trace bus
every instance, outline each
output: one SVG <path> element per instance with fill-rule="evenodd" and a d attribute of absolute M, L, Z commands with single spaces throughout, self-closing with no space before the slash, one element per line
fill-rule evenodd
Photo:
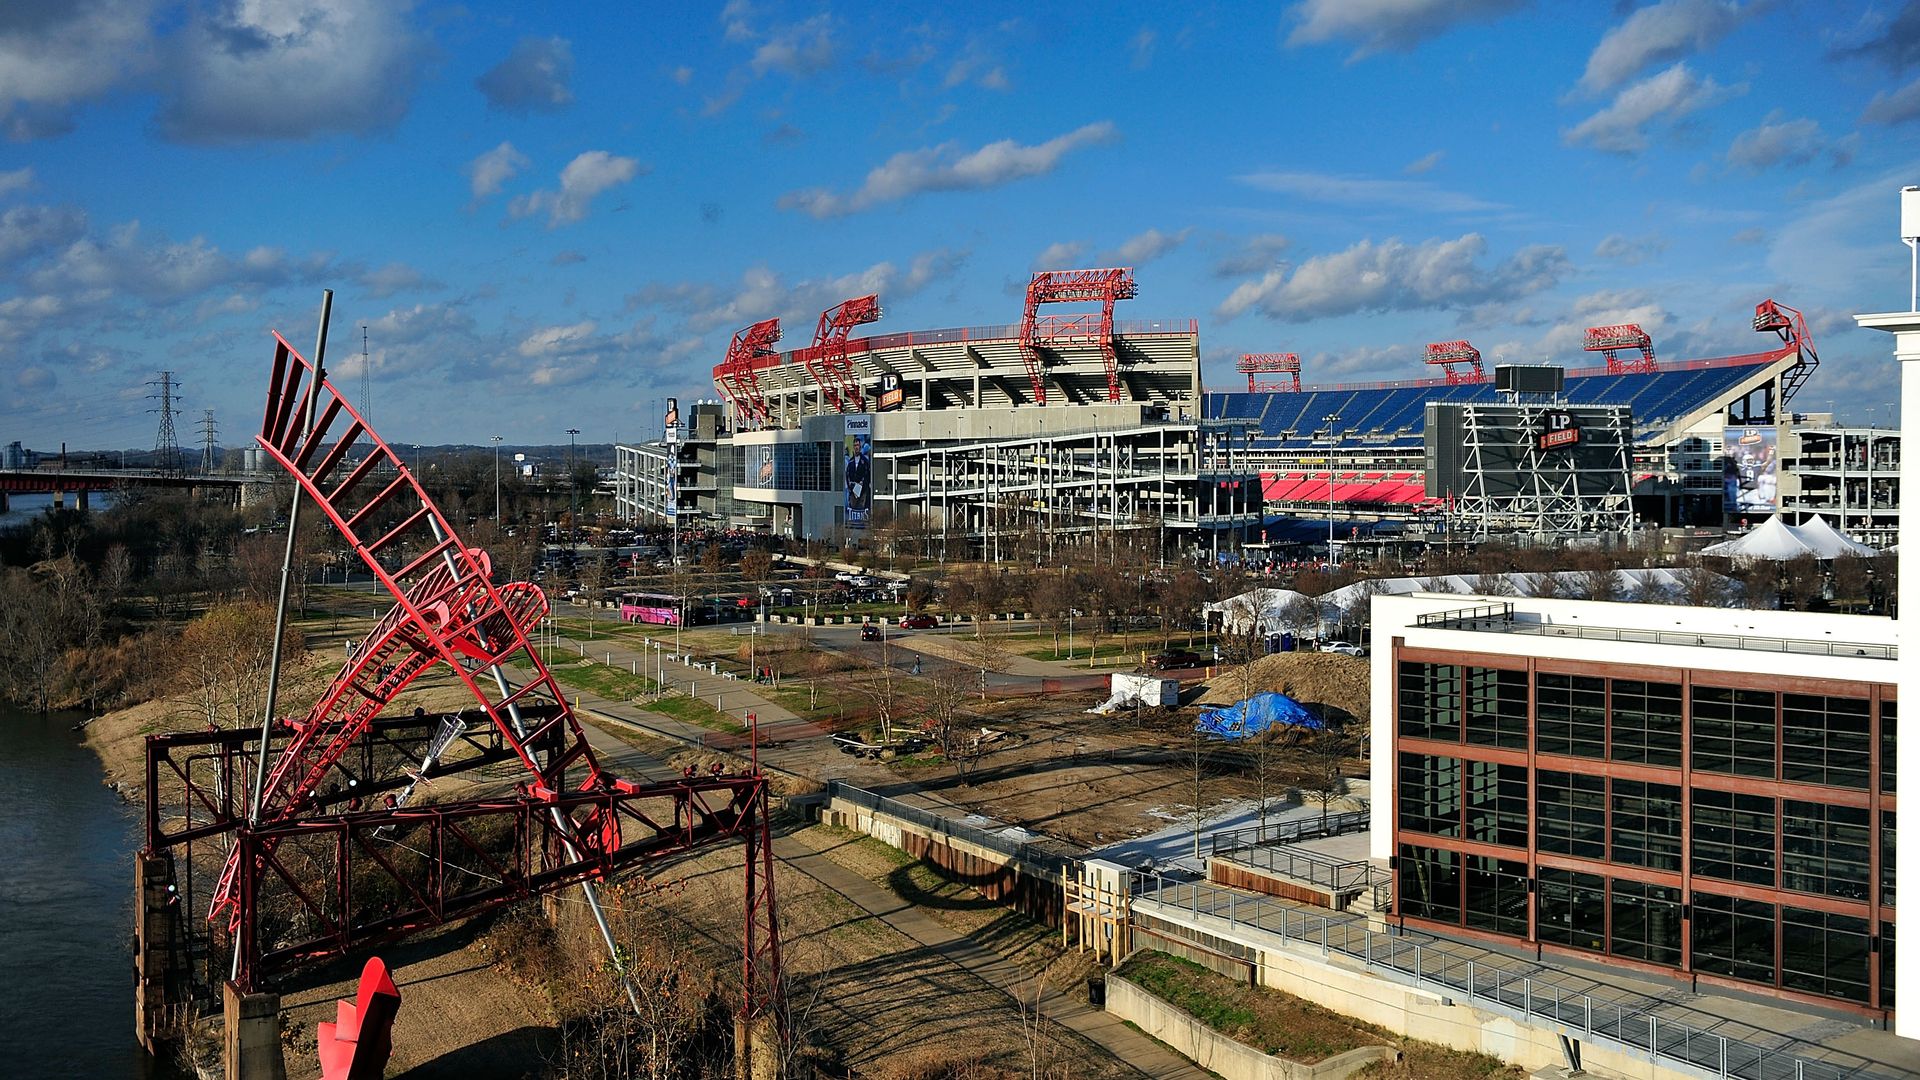
<path fill-rule="evenodd" d="M 663 625 L 685 625 L 685 606 L 679 598 L 667 594 L 645 593 L 627 593 L 621 595 L 619 608 L 622 621 L 628 623 L 643 623 Z"/>

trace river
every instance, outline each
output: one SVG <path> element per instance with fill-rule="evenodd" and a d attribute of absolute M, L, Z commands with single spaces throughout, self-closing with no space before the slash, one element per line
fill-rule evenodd
<path fill-rule="evenodd" d="M 0 705 L 0 879 L 0 996 L 0 1073 L 41 1077 L 136 1078 L 148 1076 L 148 1059 L 135 1040 L 131 951 L 134 870 L 131 856 L 140 843 L 138 812 L 105 786 L 103 768 L 70 728 L 81 717 L 67 712 L 43 716 Z"/>
<path fill-rule="evenodd" d="M 0 513 L 0 529 L 30 523 L 53 505 L 54 497 L 50 494 L 14 494 L 9 497 L 9 509 Z M 113 492 L 93 492 L 89 498 L 90 508 L 97 510 L 112 505 Z M 76 495 L 68 494 L 64 504 L 69 507 L 76 505 Z"/>

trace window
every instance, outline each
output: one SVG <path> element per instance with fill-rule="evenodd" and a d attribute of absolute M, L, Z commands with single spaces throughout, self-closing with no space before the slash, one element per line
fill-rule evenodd
<path fill-rule="evenodd" d="M 1461 916 L 1459 853 L 1450 851 L 1404 845 L 1400 849 L 1397 878 L 1401 911 L 1408 916 L 1458 924 Z"/>
<path fill-rule="evenodd" d="M 1682 905 L 1680 889 L 1619 879 L 1614 879 L 1611 884 L 1612 901 L 1611 948 L 1612 954 L 1654 963 L 1677 965 L 1682 961 Z"/>
<path fill-rule="evenodd" d="M 1775 693 L 1770 692 L 1695 686 L 1693 690 L 1693 769 L 1705 771 L 1771 778 L 1775 776 Z"/>
<path fill-rule="evenodd" d="M 1693 918 L 1692 962 L 1697 971 L 1770 984 L 1774 983 L 1774 908 L 1769 904 L 1696 892 L 1692 896 Z"/>
<path fill-rule="evenodd" d="M 1537 846 L 1540 851 L 1601 860 L 1606 859 L 1605 782 L 1601 777 L 1541 770 L 1536 802 L 1537 824 Z"/>
<path fill-rule="evenodd" d="M 1466 741 L 1471 744 L 1523 750 L 1527 747 L 1528 707 L 1528 677 L 1526 671 L 1480 668 L 1466 668 L 1465 721 Z"/>
<path fill-rule="evenodd" d="M 1461 668 L 1455 665 L 1445 665 L 1403 662 L 1399 666 L 1399 734 L 1403 737 L 1455 742 L 1460 741 Z"/>
<path fill-rule="evenodd" d="M 1543 673 L 1538 676 L 1536 742 L 1538 752 L 1600 758 L 1605 757 L 1605 680 L 1595 677 Z"/>
<path fill-rule="evenodd" d="M 1881 811 L 1880 816 L 1881 883 L 1879 903 L 1890 907 L 1895 905 L 1895 814 L 1891 811 Z"/>
<path fill-rule="evenodd" d="M 1467 761 L 1466 837 L 1477 841 L 1521 848 L 1526 848 L 1528 841 L 1527 789 L 1528 771 L 1524 766 L 1498 765 L 1489 762 Z"/>
<path fill-rule="evenodd" d="M 1896 771 L 1897 702 L 1883 699 L 1880 704 L 1881 792 L 1892 793 L 1896 791 Z"/>
<path fill-rule="evenodd" d="M 1611 824 L 1612 861 L 1663 870 L 1679 871 L 1681 863 L 1683 814 L 1680 788 L 1672 785 L 1615 779 L 1612 783 Z"/>
<path fill-rule="evenodd" d="M 1465 890 L 1466 901 L 1465 926 L 1524 937 L 1527 933 L 1528 917 L 1528 867 L 1525 861 L 1500 860 L 1481 856 L 1467 856 L 1466 861 Z"/>
<path fill-rule="evenodd" d="M 1871 772 L 1870 702 L 1862 699 L 1788 693 L 1781 696 L 1782 778 L 1790 781 L 1863 789 L 1869 788 Z"/>
<path fill-rule="evenodd" d="M 833 443 L 806 443 L 736 445 L 733 450 L 733 479 L 735 486 L 810 491 L 829 491 L 837 489 L 832 480 L 832 468 L 835 457 Z"/>
<path fill-rule="evenodd" d="M 1445 836 L 1459 836 L 1461 826 L 1461 760 L 1453 757 L 1402 753 L 1400 757 L 1399 813 L 1401 830 Z"/>
<path fill-rule="evenodd" d="M 1786 799 L 1782 804 L 1782 887 L 1789 889 L 1865 901 L 1869 892 L 1871 839 L 1869 810 L 1863 808 L 1843 807 Z"/>
<path fill-rule="evenodd" d="M 1880 984 L 1882 1008 L 1891 1009 L 1895 1007 L 1895 969 L 1894 965 L 1895 947 L 1895 924 L 1883 921 L 1880 925 L 1880 953 L 1881 975 Z"/>
<path fill-rule="evenodd" d="M 1677 684 L 1616 680 L 1611 684 L 1611 757 L 1615 761 L 1677 767 L 1682 764 L 1682 688 Z"/>
<path fill-rule="evenodd" d="M 1775 885 L 1775 804 L 1771 798 L 1695 788 L 1692 803 L 1692 871 L 1693 875 L 1767 886 Z"/>
<path fill-rule="evenodd" d="M 1785 907 L 1781 908 L 1781 983 L 1784 987 L 1865 1003 L 1870 1001 L 1870 926 L 1865 918 Z"/>
<path fill-rule="evenodd" d="M 1554 868 L 1544 867 L 1539 870 L 1539 907 L 1537 936 L 1540 940 L 1599 952 L 1605 952 L 1607 907 L 1604 877 Z"/>

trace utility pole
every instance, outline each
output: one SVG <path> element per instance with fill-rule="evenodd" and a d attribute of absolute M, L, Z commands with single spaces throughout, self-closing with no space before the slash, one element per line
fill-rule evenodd
<path fill-rule="evenodd" d="M 496 527 L 501 523 L 501 489 L 499 451 L 502 436 L 495 434 L 490 437 L 493 447 L 493 459 L 496 501 L 495 512 Z"/>
<path fill-rule="evenodd" d="M 160 418 L 154 451 L 155 467 L 164 475 L 177 475 L 183 470 L 174 419 L 174 397 L 178 386 L 171 371 L 161 371 L 158 380 L 149 381 L 147 385 L 158 387 L 157 392 L 147 396 L 160 402 L 159 407 L 148 411 L 158 413 Z"/>
<path fill-rule="evenodd" d="M 214 409 L 206 409 L 200 425 L 203 435 L 203 450 L 200 466 L 200 474 L 211 475 L 215 469 L 216 426 Z"/>
<path fill-rule="evenodd" d="M 577 534 L 578 530 L 578 492 L 575 474 L 575 440 L 581 429 L 568 428 L 567 432 L 569 436 L 569 446 L 567 480 L 570 496 L 569 542 L 576 555 L 578 554 Z"/>
<path fill-rule="evenodd" d="M 360 414 L 362 419 L 370 426 L 371 372 L 368 345 L 368 324 L 362 323 L 363 337 Z"/>

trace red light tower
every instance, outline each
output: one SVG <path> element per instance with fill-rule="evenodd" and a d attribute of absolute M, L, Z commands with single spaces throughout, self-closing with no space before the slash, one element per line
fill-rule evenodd
<path fill-rule="evenodd" d="M 1236 365 L 1237 370 L 1248 375 L 1248 393 L 1275 392 L 1288 392 L 1297 393 L 1301 391 L 1299 354 L 1291 353 L 1242 354 Z M 1263 373 L 1277 373 L 1291 376 L 1289 381 L 1266 383 L 1256 382 L 1255 375 Z"/>
<path fill-rule="evenodd" d="M 1020 349 L 1031 381 L 1035 404 L 1046 404 L 1041 345 L 1059 342 L 1097 343 L 1101 349 L 1107 376 L 1109 401 L 1119 402 L 1124 394 L 1118 377 L 1118 357 L 1113 345 L 1113 305 L 1118 300 L 1136 297 L 1138 291 L 1130 268 L 1036 272 L 1028 285 L 1020 334 Z M 1036 314 L 1040 304 L 1097 301 L 1103 305 L 1097 316 L 1091 314 L 1042 319 Z"/>
<path fill-rule="evenodd" d="M 1655 355 L 1650 336 L 1637 324 L 1620 324 L 1587 328 L 1584 351 L 1601 353 L 1606 357 L 1608 374 L 1650 373 L 1656 370 Z M 1623 350 L 1637 350 L 1640 355 L 1638 359 L 1620 359 L 1616 354 Z"/>
<path fill-rule="evenodd" d="M 1426 346 L 1425 364 L 1443 366 L 1446 381 L 1449 385 L 1470 384 L 1485 382 L 1481 352 L 1465 340 L 1430 343 Z M 1469 371 L 1455 371 L 1454 364 L 1469 364 Z"/>
<path fill-rule="evenodd" d="M 847 300 L 822 313 L 815 333 L 813 347 L 800 355 L 809 373 L 837 412 L 864 411 L 864 398 L 848 357 L 848 340 L 851 330 L 856 326 L 877 321 L 883 314 L 876 295 L 877 294 Z"/>
<path fill-rule="evenodd" d="M 1769 299 L 1757 305 L 1752 327 L 1758 332 L 1774 331 L 1783 343 L 1783 348 L 1797 348 L 1800 362 L 1782 374 L 1780 390 L 1780 405 L 1784 406 L 1810 377 L 1819 364 L 1819 360 L 1801 312 Z"/>
<path fill-rule="evenodd" d="M 782 334 L 777 317 L 757 322 L 735 333 L 730 343 L 724 361 L 713 369 L 714 379 L 733 405 L 736 415 L 745 425 L 756 428 L 764 426 L 768 415 L 767 405 L 758 385 L 757 373 L 768 357 L 776 355 L 773 346 Z"/>

